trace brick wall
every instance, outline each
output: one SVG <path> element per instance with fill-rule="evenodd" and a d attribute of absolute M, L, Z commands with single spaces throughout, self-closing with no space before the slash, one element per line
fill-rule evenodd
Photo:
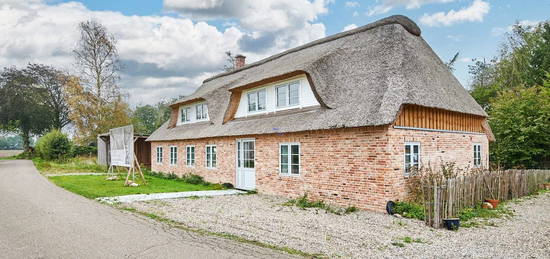
<path fill-rule="evenodd" d="M 211 138 L 195 140 L 179 141 L 153 142 L 151 144 L 152 151 L 151 166 L 152 171 L 170 173 L 174 173 L 180 176 L 184 174 L 191 173 L 201 175 L 207 181 L 215 183 L 235 183 L 235 138 L 221 137 L 223 138 Z M 217 159 L 217 168 L 206 168 L 206 145 L 216 145 Z M 186 165 L 186 145 L 195 145 L 195 166 L 191 167 Z M 170 146 L 178 146 L 178 157 L 176 165 L 170 165 Z M 163 146 L 163 163 L 159 165 L 156 161 L 156 150 L 157 146 Z"/>
<path fill-rule="evenodd" d="M 387 201 L 405 197 L 404 156 L 404 142 L 421 142 L 421 162 L 426 165 L 428 163 L 436 167 L 440 161 L 455 161 L 458 166 L 465 167 L 471 165 L 473 158 L 473 143 L 481 143 L 483 164 L 487 164 L 488 141 L 486 135 L 437 132 L 397 129 L 385 127 L 362 127 L 354 128 L 252 136 L 244 136 L 256 139 L 256 188 L 261 193 L 279 195 L 291 198 L 297 197 L 307 193 L 312 199 L 322 199 L 341 206 L 353 205 L 365 209 L 382 211 Z M 235 140 L 241 137 L 222 137 L 186 141 L 152 142 L 152 167 L 153 171 L 173 172 L 179 175 L 190 172 L 203 176 L 207 181 L 220 183 L 227 182 L 235 184 Z M 299 176 L 284 176 L 279 174 L 279 145 L 283 142 L 300 142 L 300 153 L 301 171 Z M 217 169 L 207 169 L 205 165 L 205 148 L 206 144 L 215 144 L 217 148 Z M 192 168 L 185 166 L 185 145 L 195 145 L 196 165 Z M 176 166 L 169 165 L 169 145 L 178 145 L 178 162 Z M 159 144 L 164 147 L 164 163 L 160 165 L 156 163 L 156 148 Z"/>
<path fill-rule="evenodd" d="M 434 169 L 439 169 L 442 162 L 455 162 L 457 167 L 464 169 L 473 168 L 473 145 L 477 143 L 481 144 L 481 162 L 483 167 L 488 167 L 488 153 L 489 143 L 486 135 L 479 133 L 460 133 L 429 131 L 425 131 L 389 128 L 388 133 L 389 144 L 388 151 L 391 155 L 392 167 L 391 176 L 387 176 L 389 190 L 388 194 L 393 197 L 402 199 L 405 198 L 405 177 L 403 177 L 404 165 L 404 154 L 405 150 L 404 143 L 409 142 L 420 142 L 420 161 L 423 167 L 430 167 Z"/>

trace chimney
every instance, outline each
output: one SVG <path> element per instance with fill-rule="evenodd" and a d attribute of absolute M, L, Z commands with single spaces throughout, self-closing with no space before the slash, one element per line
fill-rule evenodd
<path fill-rule="evenodd" d="M 244 67 L 245 65 L 245 59 L 246 57 L 240 54 L 236 56 L 235 55 L 235 60 L 234 69 L 238 69 Z"/>

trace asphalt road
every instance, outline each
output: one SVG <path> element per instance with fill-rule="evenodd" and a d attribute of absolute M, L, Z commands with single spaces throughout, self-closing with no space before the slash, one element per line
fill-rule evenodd
<path fill-rule="evenodd" d="M 287 258 L 291 256 L 269 249 L 216 237 L 208 236 L 169 227 L 168 225 L 140 216 L 110 207 L 69 192 L 54 185 L 38 173 L 31 161 L 17 160 L 0 160 L 0 258 L 7 258 Z"/>

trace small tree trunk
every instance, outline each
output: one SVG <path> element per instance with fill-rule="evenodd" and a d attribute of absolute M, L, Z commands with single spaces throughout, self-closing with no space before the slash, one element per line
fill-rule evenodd
<path fill-rule="evenodd" d="M 28 131 L 27 130 L 23 130 L 21 135 L 23 142 L 23 147 L 26 152 L 30 151 L 30 135 Z"/>

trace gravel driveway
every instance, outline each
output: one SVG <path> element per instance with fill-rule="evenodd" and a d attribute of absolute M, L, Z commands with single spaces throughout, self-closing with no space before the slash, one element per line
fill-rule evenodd
<path fill-rule="evenodd" d="M 124 204 L 142 211 L 152 213 L 180 222 L 188 226 L 218 232 L 226 232 L 247 238 L 281 246 L 286 246 L 311 253 L 322 253 L 331 257 L 352 257 L 356 258 L 379 257 L 454 258 L 458 257 L 541 258 L 550 258 L 550 192 L 509 206 L 517 213 L 512 219 L 499 219 L 495 221 L 496 227 L 474 228 L 463 228 L 456 232 L 426 227 L 423 222 L 406 219 L 401 219 L 383 214 L 363 211 L 341 216 L 314 209 L 303 210 L 295 207 L 281 206 L 286 200 L 281 198 L 262 195 L 243 195 L 193 199 L 176 199 Z M 408 243 L 403 241 L 404 238 L 416 239 L 416 242 Z"/>

